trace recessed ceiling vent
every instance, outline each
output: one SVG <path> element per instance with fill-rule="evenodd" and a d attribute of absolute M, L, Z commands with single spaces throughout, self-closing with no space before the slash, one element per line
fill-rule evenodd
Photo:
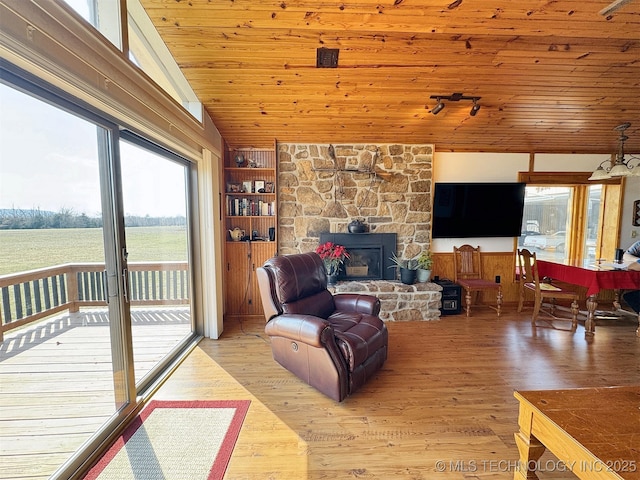
<path fill-rule="evenodd" d="M 317 68 L 337 68 L 338 62 L 339 49 L 333 49 L 321 47 L 322 48 L 317 48 L 317 62 L 316 64 Z"/>

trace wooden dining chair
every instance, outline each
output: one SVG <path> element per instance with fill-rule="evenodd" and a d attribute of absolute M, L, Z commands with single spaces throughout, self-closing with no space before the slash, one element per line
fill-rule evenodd
<path fill-rule="evenodd" d="M 469 318 L 472 301 L 472 293 L 476 304 L 479 293 L 486 291 L 495 291 L 497 295 L 497 314 L 499 318 L 501 314 L 502 297 L 503 299 L 501 284 L 497 282 L 483 279 L 481 254 L 480 247 L 474 247 L 467 244 L 454 248 L 455 282 L 461 286 L 465 291 L 466 315 Z"/>
<path fill-rule="evenodd" d="M 559 317 L 555 315 L 555 299 L 562 299 L 571 300 L 572 326 L 571 330 L 574 331 L 577 327 L 578 302 L 579 294 L 573 290 L 553 284 L 549 281 L 541 281 L 539 278 L 536 254 L 531 252 L 527 249 L 519 249 L 517 254 L 518 258 L 518 267 L 520 291 L 519 296 L 518 312 L 522 311 L 524 302 L 525 292 L 530 290 L 534 295 L 534 304 L 532 316 L 532 324 L 535 324 L 539 314 L 541 311 L 554 319 L 569 320 L 565 318 Z M 547 298 L 552 300 L 549 311 L 542 309 L 543 300 Z"/>

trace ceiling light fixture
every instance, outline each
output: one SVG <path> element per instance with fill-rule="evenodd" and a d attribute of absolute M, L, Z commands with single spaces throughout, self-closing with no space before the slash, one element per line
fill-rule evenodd
<path fill-rule="evenodd" d="M 477 100 L 475 97 L 473 100 L 473 104 L 470 111 L 470 116 L 475 116 L 480 109 L 481 107 L 478 103 L 477 105 Z"/>
<path fill-rule="evenodd" d="M 463 100 L 473 101 L 473 105 L 471 108 L 470 115 L 475 116 L 481 107 L 477 102 L 482 98 L 480 97 L 470 96 L 466 96 L 461 93 L 454 93 L 450 95 L 433 95 L 429 97 L 432 99 L 436 99 L 438 102 L 431 112 L 436 116 L 445 106 L 443 100 L 451 101 L 456 102 Z"/>
<path fill-rule="evenodd" d="M 445 107 L 444 103 L 442 103 L 440 98 L 439 97 L 437 98 L 438 102 L 432 110 L 431 114 L 436 115 Z"/>
<path fill-rule="evenodd" d="M 589 180 L 605 180 L 613 177 L 630 176 L 640 176 L 640 162 L 634 166 L 629 165 L 631 161 L 640 159 L 632 156 L 628 162 L 625 158 L 624 145 L 625 141 L 629 138 L 624 132 L 632 125 L 628 122 L 617 126 L 614 130 L 621 132 L 618 139 L 619 143 L 618 151 L 615 157 L 601 162 L 600 164 L 589 178 Z"/>

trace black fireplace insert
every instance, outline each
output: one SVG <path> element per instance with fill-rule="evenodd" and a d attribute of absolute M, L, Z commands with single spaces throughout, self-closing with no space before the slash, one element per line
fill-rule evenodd
<path fill-rule="evenodd" d="M 390 259 L 396 251 L 396 233 L 320 233 L 320 244 L 328 242 L 345 246 L 350 256 L 341 268 L 338 276 L 338 280 L 396 280 L 396 272 L 395 265 Z"/>

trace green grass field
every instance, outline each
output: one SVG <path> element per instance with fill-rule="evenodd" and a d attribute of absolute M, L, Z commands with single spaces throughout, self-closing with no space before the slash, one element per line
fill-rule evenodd
<path fill-rule="evenodd" d="M 54 229 L 32 230 L 0 230 L 0 275 L 19 272 L 67 263 L 88 262 L 104 262 L 104 254 L 102 229 Z M 128 257 L 129 262 L 150 261 L 187 261 L 187 236 L 185 227 L 129 227 L 126 229 Z"/>

